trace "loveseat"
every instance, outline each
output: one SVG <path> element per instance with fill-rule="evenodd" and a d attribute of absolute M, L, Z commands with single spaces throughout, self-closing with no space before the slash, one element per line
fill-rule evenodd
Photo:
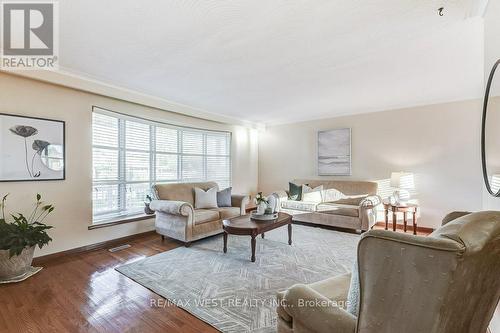
<path fill-rule="evenodd" d="M 231 195 L 231 207 L 224 207 L 204 209 L 195 209 L 195 202 L 194 187 L 206 190 L 214 187 L 219 188 L 216 182 L 200 182 L 198 183 L 182 183 L 158 184 L 153 186 L 154 200 L 150 203 L 150 207 L 156 214 L 156 218 L 155 225 L 157 233 L 185 242 L 185 246 L 189 246 L 192 241 L 200 239 L 223 232 L 222 224 L 222 220 L 246 214 L 246 206 L 249 200 L 248 195 Z"/>
<path fill-rule="evenodd" d="M 303 180 L 294 180 L 293 183 L 298 185 L 305 184 L 312 188 L 316 188 L 322 185 L 321 200 L 312 201 L 296 200 L 289 199 L 289 192 L 286 190 L 277 191 L 271 194 L 275 203 L 275 209 L 292 215 L 295 222 L 301 222 L 345 228 L 354 229 L 358 231 L 367 231 L 376 223 L 376 206 L 381 203 L 381 199 L 377 194 L 378 185 L 376 182 L 362 181 L 316 180 Z"/>

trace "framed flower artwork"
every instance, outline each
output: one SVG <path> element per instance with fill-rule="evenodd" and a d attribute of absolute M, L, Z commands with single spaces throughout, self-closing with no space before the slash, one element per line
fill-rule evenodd
<path fill-rule="evenodd" d="M 57 120 L 38 118 L 0 113 L 0 181 L 31 181 L 54 180 L 65 180 L 65 122 Z"/>

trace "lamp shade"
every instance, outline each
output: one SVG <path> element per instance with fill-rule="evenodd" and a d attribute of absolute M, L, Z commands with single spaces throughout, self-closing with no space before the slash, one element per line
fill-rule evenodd
<path fill-rule="evenodd" d="M 414 177 L 413 173 L 405 172 L 392 172 L 391 177 L 390 186 L 394 188 L 405 189 L 414 189 L 415 187 L 414 181 Z"/>

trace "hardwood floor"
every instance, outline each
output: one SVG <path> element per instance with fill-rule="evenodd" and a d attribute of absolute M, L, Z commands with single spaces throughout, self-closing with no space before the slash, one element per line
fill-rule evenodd
<path fill-rule="evenodd" d="M 133 247 L 113 253 L 105 249 L 79 254 L 75 254 L 43 262 L 44 270 L 22 283 L 5 285 L 0 285 L 0 333 L 38 332 L 188 332 L 219 332 L 212 327 L 181 309 L 174 306 L 151 306 L 151 302 L 164 299 L 114 270 L 116 266 L 177 247 L 183 244 L 170 239 L 162 241 L 160 235 L 146 235 L 128 242 Z"/>
<path fill-rule="evenodd" d="M 52 258 L 41 263 L 34 263 L 45 267 L 40 273 L 21 283 L 5 285 L 0 285 L 0 333 L 39 332 L 158 332 L 209 333 L 218 331 L 185 311 L 175 306 L 152 306 L 150 302 L 157 302 L 164 299 L 114 270 L 117 266 L 184 245 L 167 237 L 163 242 L 158 234 L 139 235 L 135 240 L 125 241 L 132 247 L 112 253 L 105 249 L 76 254 L 69 254 Z"/>

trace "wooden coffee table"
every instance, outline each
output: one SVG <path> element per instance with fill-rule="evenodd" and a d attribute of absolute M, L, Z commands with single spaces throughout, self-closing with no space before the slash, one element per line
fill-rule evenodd
<path fill-rule="evenodd" d="M 292 216 L 285 213 L 279 213 L 277 219 L 266 221 L 262 221 L 252 220 L 249 215 L 242 216 L 226 220 L 223 220 L 223 226 L 224 232 L 223 236 L 224 240 L 224 245 L 223 249 L 224 253 L 227 253 L 227 246 L 228 234 L 241 235 L 246 235 L 251 236 L 251 248 L 252 252 L 251 261 L 255 262 L 256 237 L 260 234 L 264 239 L 264 233 L 271 230 L 287 225 L 288 225 L 288 244 L 292 245 Z"/>

